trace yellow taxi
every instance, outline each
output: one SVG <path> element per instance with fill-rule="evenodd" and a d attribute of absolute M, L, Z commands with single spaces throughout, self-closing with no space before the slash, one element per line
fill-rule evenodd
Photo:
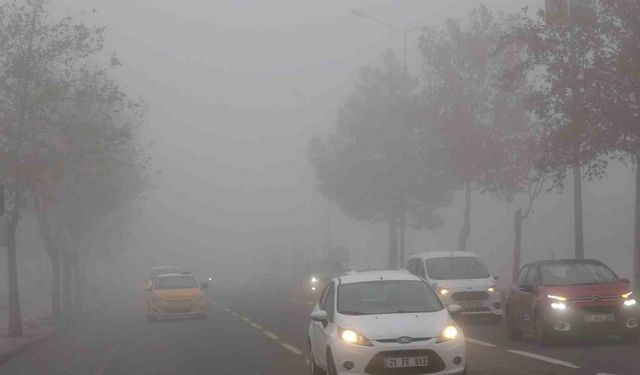
<path fill-rule="evenodd" d="M 180 318 L 207 318 L 207 299 L 203 290 L 207 288 L 209 284 L 199 283 L 195 276 L 189 273 L 172 273 L 170 274 L 163 274 L 156 276 L 151 284 L 145 287 L 149 292 L 147 303 L 148 312 L 147 316 L 149 320 Z"/>

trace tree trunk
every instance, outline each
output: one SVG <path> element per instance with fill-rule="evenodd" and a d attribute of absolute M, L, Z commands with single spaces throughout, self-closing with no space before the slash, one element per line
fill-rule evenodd
<path fill-rule="evenodd" d="M 573 188 L 574 208 L 575 254 L 575 259 L 584 259 L 583 218 L 582 195 L 582 190 L 581 169 L 579 164 L 575 163 L 573 169 Z"/>
<path fill-rule="evenodd" d="M 13 212 L 10 216 L 10 221 L 7 228 L 7 242 L 8 264 L 9 307 L 9 335 L 12 337 L 21 337 L 23 334 L 22 320 L 19 293 L 18 284 L 17 249 L 16 233 L 19 219 L 19 215 L 15 207 Z"/>
<path fill-rule="evenodd" d="M 60 257 L 58 252 L 54 251 L 53 253 L 50 253 L 50 257 L 52 268 L 51 303 L 51 315 L 54 322 L 59 322 L 62 316 L 61 309 L 61 272 Z"/>
<path fill-rule="evenodd" d="M 398 225 L 396 216 L 394 214 L 388 216 L 387 220 L 388 224 L 388 246 L 389 254 L 388 265 L 390 269 L 398 269 Z"/>
<path fill-rule="evenodd" d="M 73 307 L 74 311 L 78 312 L 82 310 L 84 301 L 84 294 L 83 281 L 81 275 L 81 269 L 78 255 L 77 253 L 72 255 L 72 262 L 74 285 L 74 290 Z"/>
<path fill-rule="evenodd" d="M 635 213 L 635 223 L 634 227 L 635 231 L 634 252 L 634 266 L 633 270 L 634 274 L 634 282 L 636 290 L 640 290 L 640 152 L 636 157 L 636 182 Z"/>
<path fill-rule="evenodd" d="M 471 209 L 471 182 L 467 180 L 464 184 L 465 203 L 464 214 L 464 218 L 463 225 L 460 231 L 459 238 L 458 246 L 458 250 L 462 251 L 466 250 L 466 245 L 471 229 L 470 217 Z"/>
<path fill-rule="evenodd" d="M 514 247 L 513 254 L 512 277 L 512 283 L 517 278 L 517 274 L 520 268 L 521 256 L 522 232 L 522 209 L 518 208 L 515 213 L 514 218 Z"/>
<path fill-rule="evenodd" d="M 62 277 L 63 284 L 62 293 L 63 311 L 66 317 L 72 316 L 72 282 L 71 278 L 72 274 L 71 269 L 71 255 L 65 252 L 63 255 L 63 279 Z"/>
<path fill-rule="evenodd" d="M 406 214 L 403 210 L 400 214 L 398 223 L 399 229 L 399 268 L 403 268 L 405 265 L 405 261 L 406 251 L 405 247 L 406 229 Z"/>

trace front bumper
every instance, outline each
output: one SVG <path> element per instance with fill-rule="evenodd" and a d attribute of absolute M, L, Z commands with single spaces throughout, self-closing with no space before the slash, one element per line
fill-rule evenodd
<path fill-rule="evenodd" d="M 558 335 L 577 336 L 604 336 L 634 333 L 640 333 L 640 308 L 636 307 L 627 308 L 615 305 L 597 305 L 599 306 L 573 307 L 569 307 L 563 311 L 557 311 L 550 309 L 545 312 L 545 319 L 548 331 Z M 588 315 L 603 315 L 614 315 L 614 321 L 590 322 L 586 319 Z"/>
<path fill-rule="evenodd" d="M 461 315 L 473 315 L 496 316 L 500 316 L 504 315 L 502 300 L 499 292 L 490 293 L 485 291 L 463 291 L 453 290 L 447 296 L 440 296 L 445 305 L 458 304 L 463 308 Z"/>
<path fill-rule="evenodd" d="M 178 319 L 195 318 L 206 317 L 207 313 L 207 303 L 203 301 L 192 301 L 191 303 L 180 306 L 175 306 L 165 302 L 152 302 L 148 303 L 148 316 L 157 319 Z"/>
<path fill-rule="evenodd" d="M 389 343 L 382 343 L 378 341 L 373 341 L 373 346 L 360 346 L 347 344 L 339 341 L 332 348 L 332 352 L 338 374 L 343 375 L 389 375 L 400 374 L 404 375 L 415 374 L 455 375 L 464 373 L 466 366 L 466 348 L 463 334 L 457 338 L 447 342 L 436 344 L 434 339 L 407 344 Z M 410 357 L 412 356 L 427 356 L 430 364 L 426 367 L 384 369 L 384 358 L 399 357 Z M 347 370 L 344 366 L 345 362 L 353 362 L 353 369 Z M 459 357 L 459 363 L 454 363 L 455 357 Z"/>

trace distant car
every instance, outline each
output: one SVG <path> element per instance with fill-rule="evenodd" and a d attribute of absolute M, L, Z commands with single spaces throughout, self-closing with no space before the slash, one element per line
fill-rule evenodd
<path fill-rule="evenodd" d="M 639 324 L 640 309 L 636 296 L 632 293 L 628 280 L 621 279 L 605 264 L 596 260 L 575 260 L 550 260 L 531 263 L 523 266 L 508 293 L 506 310 L 508 331 L 512 338 L 521 338 L 525 331 L 534 334 L 540 344 L 547 344 L 560 335 L 587 335 L 591 337 L 603 335 L 622 335 L 624 339 L 636 343 L 640 337 Z"/>
<path fill-rule="evenodd" d="M 324 259 L 326 260 L 316 261 L 309 264 L 307 272 L 304 277 L 303 283 L 304 293 L 313 296 L 317 296 L 324 288 L 327 283 L 333 278 L 347 271 L 347 267 L 340 262 Z"/>
<path fill-rule="evenodd" d="M 147 288 L 150 292 L 147 302 L 149 320 L 177 318 L 206 318 L 207 314 L 207 299 L 202 290 L 207 288 L 208 284 L 198 282 L 195 276 L 186 272 L 184 273 L 160 274 L 153 281 L 152 285 Z"/>
<path fill-rule="evenodd" d="M 329 281 L 311 315 L 311 321 L 308 332 L 311 357 L 310 361 L 311 373 L 317 375 L 326 373 L 330 375 L 399 374 L 466 374 L 466 348 L 463 333 L 451 317 L 460 311 L 460 306 L 451 305 L 448 311 L 431 287 L 423 280 L 405 271 L 369 271 L 365 272 L 350 272 Z"/>
<path fill-rule="evenodd" d="M 436 291 L 446 305 L 454 303 L 462 306 L 462 315 L 487 316 L 495 322 L 500 321 L 503 315 L 502 303 L 500 293 L 496 290 L 495 281 L 496 277 L 491 276 L 480 257 L 471 252 L 453 251 L 440 251 L 413 254 L 408 258 L 407 269 L 412 273 L 426 280 Z"/>

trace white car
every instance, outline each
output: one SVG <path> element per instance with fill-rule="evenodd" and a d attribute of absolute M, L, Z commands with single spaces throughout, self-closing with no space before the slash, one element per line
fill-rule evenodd
<path fill-rule="evenodd" d="M 310 363 L 312 375 L 326 374 L 332 375 L 385 374 L 466 374 L 466 347 L 463 333 L 451 317 L 461 311 L 460 306 L 452 305 L 447 310 L 432 288 L 422 279 L 403 270 L 399 271 L 384 271 L 350 272 L 331 280 L 324 289 L 318 303 L 311 314 L 311 322 L 309 328 Z"/>
<path fill-rule="evenodd" d="M 454 251 L 441 251 L 414 254 L 409 257 L 407 263 L 407 269 L 412 273 L 426 280 L 438 293 L 445 305 L 456 304 L 462 306 L 462 315 L 481 315 L 489 317 L 495 322 L 499 322 L 504 314 L 500 293 L 496 290 L 495 283 L 496 277 L 490 275 L 480 257 L 470 252 Z"/>

